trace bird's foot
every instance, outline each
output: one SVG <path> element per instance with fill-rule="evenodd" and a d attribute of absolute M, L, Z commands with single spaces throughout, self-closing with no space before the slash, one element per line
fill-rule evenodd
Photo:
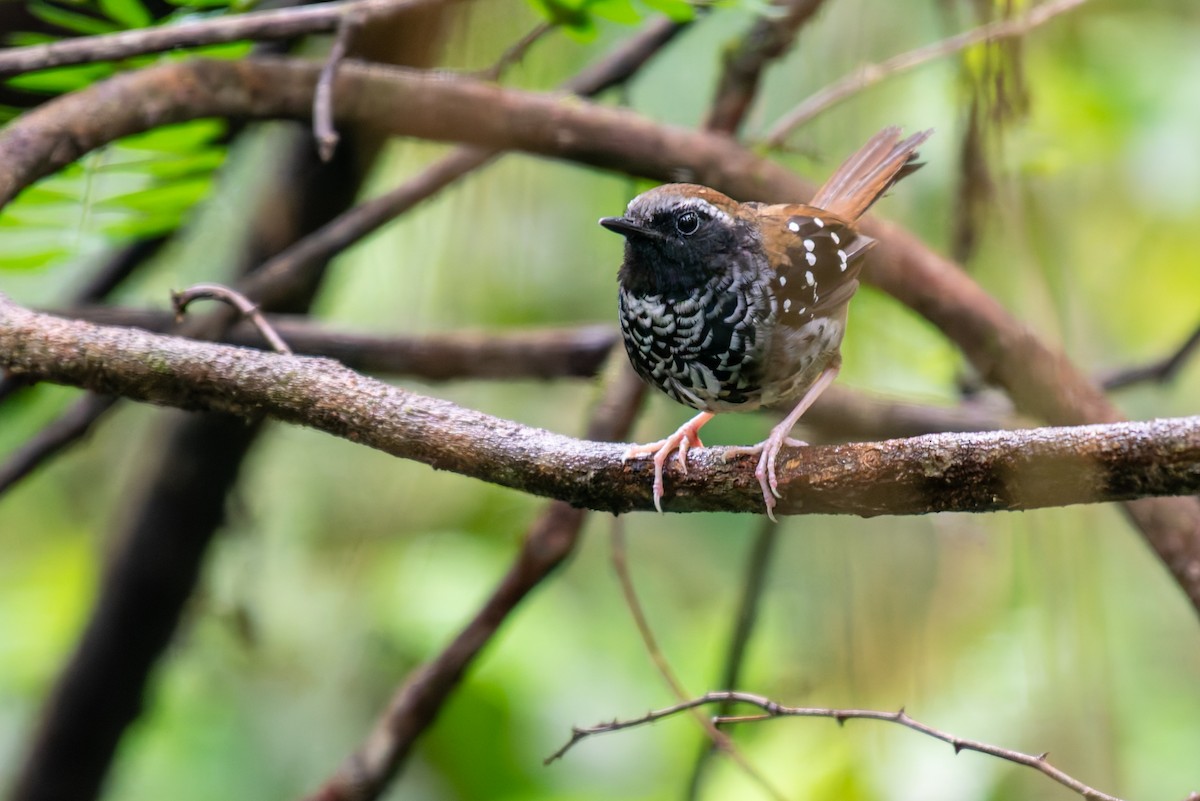
<path fill-rule="evenodd" d="M 778 489 L 778 481 L 776 471 L 776 460 L 780 451 L 784 446 L 797 447 L 808 446 L 806 442 L 787 436 L 788 431 L 777 427 L 765 441 L 752 446 L 740 446 L 725 448 L 721 458 L 726 461 L 731 457 L 756 455 L 760 457 L 754 474 L 760 485 L 768 517 L 773 521 L 777 522 L 773 512 L 777 498 L 783 498 Z"/>
<path fill-rule="evenodd" d="M 623 461 L 652 454 L 654 469 L 653 496 L 655 508 L 662 514 L 661 500 L 664 494 L 663 472 L 666 461 L 674 452 L 681 471 L 687 474 L 687 453 L 693 447 L 704 447 L 699 435 L 700 428 L 713 416 L 709 413 L 702 413 L 686 423 L 667 438 L 649 444 L 631 446 L 622 457 Z"/>

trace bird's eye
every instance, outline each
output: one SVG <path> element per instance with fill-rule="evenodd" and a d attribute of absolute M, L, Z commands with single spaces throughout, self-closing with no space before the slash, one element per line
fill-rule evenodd
<path fill-rule="evenodd" d="M 685 236 L 689 236 L 696 233 L 700 226 L 701 221 L 698 213 L 690 210 L 680 213 L 675 220 L 675 226 L 679 233 Z"/>

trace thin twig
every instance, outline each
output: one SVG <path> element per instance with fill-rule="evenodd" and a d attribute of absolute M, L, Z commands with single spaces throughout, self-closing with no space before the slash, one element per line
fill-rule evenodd
<path fill-rule="evenodd" d="M 622 517 L 613 517 L 611 532 L 611 563 L 618 580 L 626 606 L 630 611 L 644 646 L 659 673 L 667 684 L 673 695 L 682 703 L 690 697 L 664 654 L 652 629 L 636 591 L 628 566 L 626 541 Z M 784 797 L 778 789 L 772 786 L 759 770 L 755 768 L 725 733 L 721 732 L 711 720 L 697 711 L 691 715 L 704 731 L 714 747 L 728 754 L 745 774 L 777 801 L 783 801 Z M 548 759 L 545 765 L 554 760 Z"/>
<path fill-rule="evenodd" d="M 893 57 L 880 63 L 864 65 L 854 72 L 816 92 L 782 117 L 766 134 L 765 140 L 767 147 L 780 148 L 795 129 L 831 107 L 888 78 L 932 61 L 955 53 L 977 44 L 1022 36 L 1054 18 L 1084 4 L 1088 0 L 1050 0 L 1030 10 L 1020 18 L 996 21 Z"/>
<path fill-rule="evenodd" d="M 1105 390 L 1111 391 L 1124 388 L 1138 383 L 1147 382 L 1164 383 L 1172 379 L 1187 362 L 1190 357 L 1200 349 L 1200 325 L 1198 325 L 1178 348 L 1166 357 L 1150 364 L 1121 370 L 1101 379 L 1101 383 Z"/>
<path fill-rule="evenodd" d="M 335 31 L 347 15 L 355 14 L 370 18 L 410 8 L 421 7 L 444 0 L 350 0 L 315 4 L 306 6 L 223 16 L 217 18 L 109 34 L 60 40 L 52 43 L 0 49 L 0 76 L 10 75 L 64 66 L 124 59 L 146 54 L 246 40 L 279 40 L 309 34 Z"/>
<path fill-rule="evenodd" d="M 1096 790 L 1050 764 L 1045 753 L 1034 755 L 1000 747 L 976 740 L 961 738 L 911 718 L 903 708 L 895 712 L 872 710 L 784 706 L 764 696 L 736 691 L 718 691 L 649 713 L 639 718 L 613 721 L 586 728 L 574 728 L 570 740 L 546 760 L 550 762 L 560 758 L 577 743 L 593 735 L 617 731 L 652 723 L 685 711 L 712 704 L 743 703 L 763 709 L 763 714 L 750 716 L 717 716 L 713 722 L 720 724 L 753 722 L 780 717 L 816 717 L 833 719 L 840 725 L 851 719 L 875 720 L 897 724 L 952 745 L 956 754 L 967 749 L 1034 769 L 1090 801 L 1121 801 L 1114 796 Z"/>
<path fill-rule="evenodd" d="M 347 55 L 352 38 L 363 19 L 357 12 L 351 12 L 343 17 L 338 27 L 336 36 L 323 66 L 314 92 L 313 115 L 313 128 L 319 156 L 322 161 L 329 162 L 333 157 L 339 138 L 332 119 L 332 103 L 333 81 L 338 66 Z"/>
<path fill-rule="evenodd" d="M 292 350 L 267 320 L 258 306 L 236 290 L 217 284 L 197 284 L 187 289 L 171 293 L 172 303 L 178 317 L 181 320 L 189 304 L 198 299 L 210 299 L 223 302 L 237 309 L 239 313 L 252 322 L 275 351 L 282 354 L 291 355 Z"/>
<path fill-rule="evenodd" d="M 45 426 L 8 456 L 0 467 L 0 495 L 31 473 L 48 459 L 87 434 L 96 420 L 116 402 L 117 397 L 90 393 L 75 402 L 69 409 L 52 422 Z"/>
<path fill-rule="evenodd" d="M 533 46 L 557 27 L 553 24 L 548 22 L 541 22 L 506 49 L 493 65 L 477 74 L 480 79 L 493 81 L 497 80 L 510 68 L 514 65 L 521 62 Z"/>

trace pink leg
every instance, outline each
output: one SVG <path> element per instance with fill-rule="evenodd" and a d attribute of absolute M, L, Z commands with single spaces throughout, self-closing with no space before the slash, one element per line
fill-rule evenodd
<path fill-rule="evenodd" d="M 768 516 L 774 521 L 773 509 L 776 505 L 776 498 L 782 498 L 779 492 L 776 471 L 776 458 L 784 445 L 801 445 L 806 444 L 789 438 L 790 432 L 804 413 L 835 379 L 840 369 L 840 363 L 830 363 L 783 421 L 773 428 L 767 439 L 757 445 L 743 448 L 731 448 L 727 450 L 727 455 L 754 453 L 762 453 L 754 475 L 760 484 Z"/>
<path fill-rule="evenodd" d="M 653 496 L 655 507 L 662 514 L 661 499 L 664 493 L 663 472 L 665 462 L 673 452 L 677 452 L 677 460 L 683 473 L 687 473 L 687 453 L 690 448 L 696 446 L 703 447 L 698 431 L 715 415 L 709 412 L 702 412 L 680 427 L 677 431 L 667 438 L 653 443 L 631 446 L 623 456 L 623 460 L 653 454 L 654 473 Z"/>

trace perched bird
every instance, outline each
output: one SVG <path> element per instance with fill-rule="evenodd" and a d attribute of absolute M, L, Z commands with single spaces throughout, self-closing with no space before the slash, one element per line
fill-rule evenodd
<path fill-rule="evenodd" d="M 760 445 L 726 451 L 761 453 L 756 471 L 769 517 L 779 496 L 775 461 L 784 444 L 803 445 L 788 436 L 800 417 L 837 376 L 849 301 L 856 291 L 864 254 L 875 242 L 853 229 L 862 214 L 897 181 L 919 168 L 916 149 L 933 133 L 926 130 L 901 141 L 898 127 L 881 130 L 838 169 L 808 204 L 740 203 L 708 187 L 690 184 L 666 184 L 632 199 L 624 216 L 600 219 L 600 225 L 626 237 L 624 260 L 618 274 L 620 323 L 627 352 L 640 377 L 679 402 L 701 411 L 665 440 L 629 448 L 625 459 L 653 454 L 655 507 L 662 511 L 663 466 L 673 452 L 685 473 L 689 448 L 702 445 L 698 432 L 716 413 L 794 404 L 790 413 Z"/>

